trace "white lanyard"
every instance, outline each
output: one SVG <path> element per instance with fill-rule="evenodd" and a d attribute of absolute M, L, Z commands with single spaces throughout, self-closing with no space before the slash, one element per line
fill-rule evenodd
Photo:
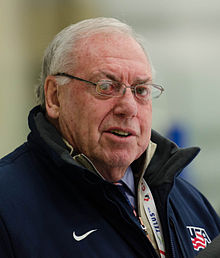
<path fill-rule="evenodd" d="M 143 179 L 141 183 L 141 193 L 144 207 L 145 211 L 154 234 L 160 253 L 161 258 L 162 257 L 165 257 L 165 248 L 161 225 L 156 207 L 154 201 L 153 197 L 151 193 L 150 189 L 147 184 L 145 180 Z"/>

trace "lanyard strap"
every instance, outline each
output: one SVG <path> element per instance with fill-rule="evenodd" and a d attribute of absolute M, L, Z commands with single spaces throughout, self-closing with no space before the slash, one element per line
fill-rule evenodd
<path fill-rule="evenodd" d="M 161 257 L 165 257 L 165 246 L 163 237 L 161 224 L 159 218 L 159 217 L 154 200 L 149 187 L 144 179 L 142 179 L 141 186 L 141 192 L 144 208 L 146 214 L 149 222 L 153 231 L 155 237 L 160 253 Z"/>

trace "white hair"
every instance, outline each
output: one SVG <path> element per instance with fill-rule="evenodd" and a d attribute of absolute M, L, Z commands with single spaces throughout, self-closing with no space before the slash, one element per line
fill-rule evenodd
<path fill-rule="evenodd" d="M 138 44 L 144 49 L 142 42 L 142 38 L 134 32 L 132 28 L 128 25 L 114 18 L 99 17 L 81 21 L 75 24 L 70 25 L 57 34 L 47 48 L 44 55 L 42 64 L 42 68 L 40 76 L 40 82 L 37 86 L 35 90 L 37 103 L 41 105 L 45 110 L 45 103 L 44 86 L 45 80 L 48 75 L 54 75 L 59 72 L 66 72 L 73 68 L 75 60 L 73 50 L 74 50 L 74 46 L 78 40 L 100 32 L 119 32 L 130 36 L 135 39 Z M 57 83 L 62 85 L 69 82 L 68 78 L 61 77 L 57 79 Z"/>

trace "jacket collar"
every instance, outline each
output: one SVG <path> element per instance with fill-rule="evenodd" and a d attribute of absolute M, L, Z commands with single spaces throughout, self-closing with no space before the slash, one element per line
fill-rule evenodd
<path fill-rule="evenodd" d="M 196 157 L 200 150 L 201 149 L 197 147 L 185 148 L 180 148 L 173 142 L 168 139 L 163 137 L 152 129 L 152 135 L 151 140 L 157 143 L 157 148 L 153 157 L 146 171 L 145 176 L 145 180 L 148 182 L 149 186 L 158 186 L 165 183 L 172 183 L 175 176 L 181 173 L 182 170 Z"/>

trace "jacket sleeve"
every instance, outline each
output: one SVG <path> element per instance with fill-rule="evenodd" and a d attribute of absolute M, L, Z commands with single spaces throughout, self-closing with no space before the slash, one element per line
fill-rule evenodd
<path fill-rule="evenodd" d="M 16 257 L 14 256 L 12 247 L 10 238 L 6 228 L 4 224 L 4 223 L 0 217 L 0 257 L 3 258 L 12 258 Z"/>

